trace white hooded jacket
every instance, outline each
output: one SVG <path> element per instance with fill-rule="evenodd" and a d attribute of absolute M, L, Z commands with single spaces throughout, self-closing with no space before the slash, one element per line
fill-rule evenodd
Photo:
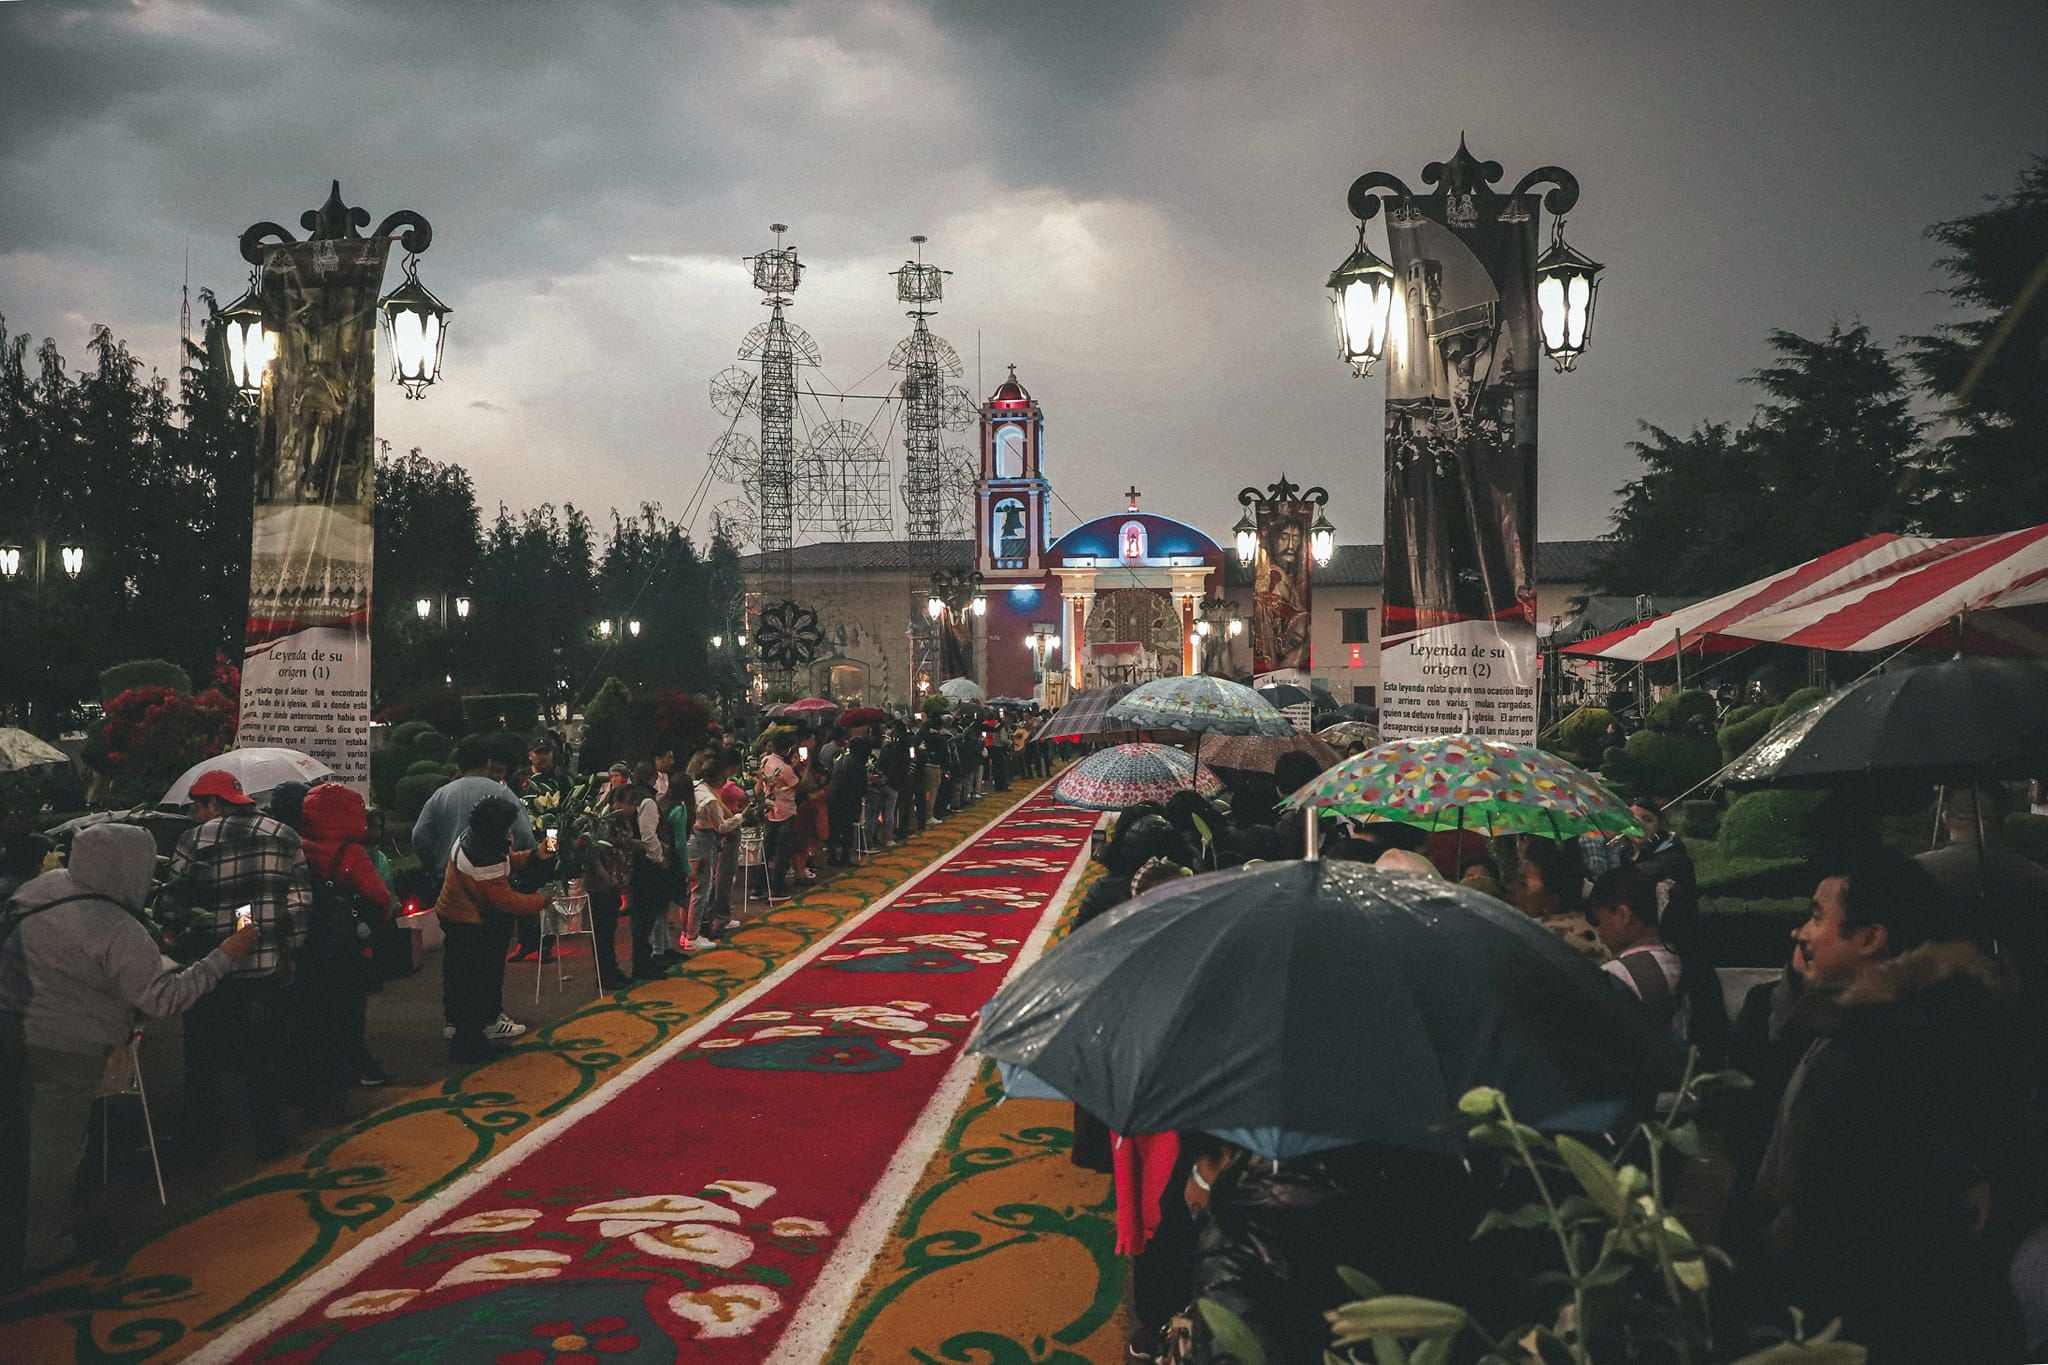
<path fill-rule="evenodd" d="M 111 822 L 88 827 L 75 836 L 68 868 L 40 875 L 18 889 L 0 920 L 0 1014 L 19 1016 L 28 1046 L 69 1053 L 103 1053 L 129 1038 L 137 1012 L 164 1018 L 187 1009 L 228 974 L 233 961 L 218 948 L 188 967 L 164 957 L 150 933 L 134 916 L 147 898 L 157 853 L 150 832 L 139 826 Z"/>

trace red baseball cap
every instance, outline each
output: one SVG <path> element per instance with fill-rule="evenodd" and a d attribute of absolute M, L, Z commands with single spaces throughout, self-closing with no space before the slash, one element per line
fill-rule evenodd
<path fill-rule="evenodd" d="M 193 784 L 190 790 L 191 797 L 212 797 L 233 805 L 251 805 L 254 801 L 244 791 L 237 777 L 226 769 L 214 769 L 202 774 Z"/>

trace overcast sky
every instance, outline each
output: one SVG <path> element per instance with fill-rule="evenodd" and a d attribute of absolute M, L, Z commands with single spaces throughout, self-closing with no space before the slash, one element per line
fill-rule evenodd
<path fill-rule="evenodd" d="M 1951 317 L 1923 230 L 2012 188 L 2029 153 L 2048 152 L 2048 7 L 2037 0 L 1831 3 L 1272 0 L 828 0 L 817 3 L 464 3 L 448 0 L 160 0 L 98 4 L 0 3 L 0 309 L 10 330 L 55 336 L 76 369 L 92 323 L 105 322 L 159 369 L 173 363 L 181 272 L 231 298 L 244 283 L 234 238 L 259 218 L 295 224 L 338 177 L 351 205 L 421 210 L 436 228 L 421 278 L 455 308 L 442 382 L 417 404 L 380 387 L 380 434 L 472 470 L 485 509 L 569 500 L 599 513 L 651 499 L 680 514 L 705 476 L 705 451 L 724 429 L 706 385 L 764 313 L 740 262 L 785 221 L 808 269 L 792 315 L 823 350 L 819 388 L 882 394 L 889 348 L 908 328 L 887 276 L 924 232 L 928 259 L 954 271 L 933 329 L 956 345 L 979 397 L 1013 364 L 1046 411 L 1048 469 L 1072 519 L 1106 512 L 1132 480 L 1151 509 L 1224 531 L 1240 484 L 1288 475 L 1328 485 L 1343 540 L 1378 539 L 1381 524 L 1380 379 L 1354 380 L 1337 360 L 1322 280 L 1352 245 L 1347 185 L 1372 168 L 1408 178 L 1468 140 L 1515 178 L 1547 161 L 1572 169 L 1584 187 L 1569 238 L 1607 265 L 1593 348 L 1574 375 L 1543 378 L 1540 531 L 1545 539 L 1601 534 L 1640 420 L 1674 429 L 1747 415 L 1767 331 L 1864 322 L 1887 341 Z M 868 422 L 878 405 L 858 398 L 822 415 Z"/>

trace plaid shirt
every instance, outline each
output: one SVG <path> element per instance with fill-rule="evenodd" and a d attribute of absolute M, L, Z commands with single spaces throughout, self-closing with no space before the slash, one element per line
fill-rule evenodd
<path fill-rule="evenodd" d="M 234 965 L 234 975 L 257 976 L 273 974 L 280 964 L 280 949 L 287 940 L 293 952 L 303 945 L 311 899 L 311 881 L 298 833 L 280 822 L 249 808 L 238 808 L 189 830 L 181 838 L 170 860 L 168 891 L 176 900 L 200 912 L 210 912 L 222 939 L 234 931 L 236 909 L 249 904 L 260 931 L 257 949 Z"/>

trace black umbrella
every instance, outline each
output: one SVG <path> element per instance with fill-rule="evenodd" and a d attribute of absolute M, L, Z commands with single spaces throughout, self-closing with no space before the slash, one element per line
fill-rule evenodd
<path fill-rule="evenodd" d="M 1928 783 L 1971 778 L 2034 777 L 2048 771 L 2048 662 L 1971 657 L 1876 673 L 1813 704 L 1779 724 L 1723 774 L 1730 786 L 1827 786 L 1858 778 Z"/>
<path fill-rule="evenodd" d="M 1025 1072 L 1016 1093 L 1059 1093 L 1124 1133 L 1206 1130 L 1273 1160 L 1365 1140 L 1418 1149 L 1457 1150 L 1462 1142 L 1456 1102 L 1471 1086 L 1498 1086 L 1524 1122 L 1568 1131 L 1607 1131 L 1622 1125 L 1667 1070 L 1668 1049 L 1605 975 L 1537 923 L 1487 896 L 1435 878 L 1380 872 L 1353 862 L 1274 862 L 1173 882 L 1082 926 L 987 1004 L 971 1046 Z"/>
<path fill-rule="evenodd" d="M 1312 693 L 1307 689 L 1291 684 L 1275 684 L 1255 689 L 1258 694 L 1277 709 L 1299 704 L 1311 703 L 1313 699 Z"/>

